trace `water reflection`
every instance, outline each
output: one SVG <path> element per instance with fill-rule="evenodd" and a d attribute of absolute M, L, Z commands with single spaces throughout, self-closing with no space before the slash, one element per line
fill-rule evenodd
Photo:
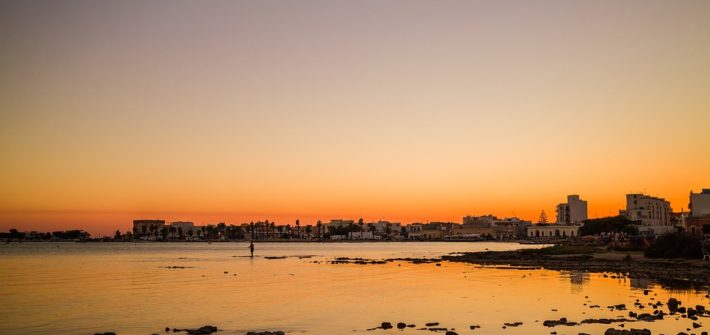
<path fill-rule="evenodd" d="M 676 297 L 686 305 L 709 304 L 704 294 L 690 290 L 668 291 L 656 285 L 584 272 L 561 272 L 538 269 L 515 270 L 458 263 L 416 264 L 397 262 L 377 265 L 329 264 L 326 260 L 341 256 L 375 258 L 437 256 L 460 250 L 501 250 L 520 247 L 514 244 L 496 243 L 441 243 L 257 244 L 257 258 L 241 257 L 247 254 L 246 244 L 113 244 L 87 245 L 65 244 L 60 247 L 26 243 L 21 246 L 4 246 L 0 253 L 0 299 L 0 334 L 34 333 L 38 334 L 116 332 L 123 334 L 147 334 L 159 332 L 167 326 L 185 328 L 213 324 L 225 330 L 219 334 L 242 334 L 248 330 L 285 330 L 291 333 L 314 334 L 432 334 L 428 331 L 366 331 L 384 321 L 421 325 L 435 320 L 445 327 L 467 330 L 471 324 L 481 325 L 475 334 L 499 334 L 504 323 L 523 322 L 522 326 L 505 329 L 507 334 L 549 334 L 553 329 L 561 333 L 602 333 L 610 325 L 585 325 L 572 328 L 552 329 L 542 326 L 542 321 L 563 317 L 576 321 L 592 317 L 615 318 L 626 314 L 590 306 L 633 305 L 637 298 L 644 304 Z M 669 334 L 692 327 L 690 320 L 668 320 L 633 325 Z M 638 289 L 642 286 L 653 291 L 647 294 Z M 311 258 L 299 258 L 298 255 L 317 255 Z"/>

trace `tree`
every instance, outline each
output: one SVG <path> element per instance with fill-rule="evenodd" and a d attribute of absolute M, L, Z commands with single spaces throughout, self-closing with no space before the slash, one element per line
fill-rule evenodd
<path fill-rule="evenodd" d="M 361 218 L 358 220 L 358 224 L 360 227 L 360 232 L 364 232 L 363 225 L 364 227 L 364 222 L 363 218 Z"/>
<path fill-rule="evenodd" d="M 171 225 L 169 229 L 172 240 L 173 238 L 174 240 L 175 236 L 177 229 L 173 226 Z"/>
<path fill-rule="evenodd" d="M 619 216 L 599 218 L 586 220 L 580 230 L 580 235 L 584 236 L 589 235 L 596 235 L 604 233 L 625 233 L 631 235 L 638 235 L 638 229 L 634 224 L 635 222 L 630 220 L 623 216 L 619 215 Z"/>
<path fill-rule="evenodd" d="M 295 224 L 297 228 L 297 238 L 300 238 L 301 237 L 300 230 L 300 221 L 298 218 L 295 223 Z"/>
<path fill-rule="evenodd" d="M 160 232 L 162 239 L 162 240 L 166 240 L 170 232 L 169 228 L 167 226 L 163 226 L 160 231 Z"/>
<path fill-rule="evenodd" d="M 114 235 L 114 240 L 119 241 L 121 240 L 121 234 L 120 230 L 116 230 L 115 234 Z"/>
<path fill-rule="evenodd" d="M 310 237 L 312 230 L 312 226 L 310 225 L 308 225 L 305 227 L 307 238 L 310 239 Z"/>
<path fill-rule="evenodd" d="M 317 229 L 318 239 L 321 240 L 322 236 L 322 224 L 321 220 L 318 220 L 316 225 Z"/>

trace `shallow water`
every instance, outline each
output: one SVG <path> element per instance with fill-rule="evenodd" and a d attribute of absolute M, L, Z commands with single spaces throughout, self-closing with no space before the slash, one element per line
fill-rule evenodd
<path fill-rule="evenodd" d="M 574 322 L 589 318 L 627 317 L 629 311 L 611 311 L 605 306 L 623 304 L 636 312 L 653 312 L 652 308 L 639 309 L 632 306 L 637 299 L 646 304 L 674 297 L 682 301 L 683 306 L 710 305 L 705 292 L 667 289 L 642 281 L 591 274 L 536 270 L 484 268 L 475 265 L 443 262 L 441 266 L 400 262 L 374 265 L 332 264 L 322 261 L 340 257 L 360 257 L 374 259 L 408 257 L 434 257 L 453 252 L 489 250 L 508 250 L 534 246 L 505 243 L 256 243 L 256 258 L 248 258 L 247 243 L 96 243 L 13 243 L 0 246 L 0 334 L 91 334 L 95 332 L 114 331 L 120 334 L 164 333 L 164 327 L 190 328 L 210 324 L 224 330 L 219 334 L 241 334 L 248 330 L 283 330 L 293 334 L 435 334 L 425 330 L 366 330 L 378 326 L 383 321 L 412 323 L 422 328 L 426 322 L 441 322 L 441 327 L 456 328 L 459 334 L 548 334 L 553 330 L 559 334 L 602 333 L 609 327 L 619 328 L 618 324 L 544 327 L 541 321 L 565 317 Z M 625 328 L 649 328 L 655 333 L 675 334 L 693 326 L 691 320 L 670 316 L 661 321 L 625 323 Z M 707 331 L 710 318 L 697 320 L 705 326 L 691 332 Z M 503 322 L 523 322 L 522 326 L 503 329 Z M 263 256 L 290 256 L 283 259 L 268 259 Z M 471 324 L 481 325 L 480 329 L 468 330 Z M 653 291 L 644 296 L 645 287 Z"/>

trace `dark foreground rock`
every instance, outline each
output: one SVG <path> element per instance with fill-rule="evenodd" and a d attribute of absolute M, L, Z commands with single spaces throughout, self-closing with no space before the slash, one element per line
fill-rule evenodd
<path fill-rule="evenodd" d="M 253 332 L 247 332 L 246 335 L 283 335 L 286 333 L 283 331 L 271 331 L 255 332 L 251 331 Z"/>
<path fill-rule="evenodd" d="M 206 335 L 214 333 L 218 331 L 218 328 L 215 326 L 207 325 L 199 328 L 193 329 L 185 329 L 173 328 L 172 332 L 186 332 L 191 335 Z M 170 327 L 166 327 L 166 331 L 168 331 Z"/>
<path fill-rule="evenodd" d="M 486 265 L 507 265 L 515 269 L 519 267 L 528 268 L 532 266 L 561 271 L 577 271 L 601 273 L 617 273 L 627 275 L 633 278 L 649 279 L 673 287 L 705 287 L 710 286 L 710 265 L 691 261 L 675 260 L 644 259 L 631 261 L 624 261 L 596 258 L 590 254 L 575 254 L 553 255 L 520 250 L 516 251 L 503 251 L 471 252 L 442 256 L 442 260 L 456 262 Z"/>
<path fill-rule="evenodd" d="M 651 335 L 651 331 L 647 329 L 641 329 L 619 330 L 611 328 L 610 328 L 605 331 L 604 335 Z"/>

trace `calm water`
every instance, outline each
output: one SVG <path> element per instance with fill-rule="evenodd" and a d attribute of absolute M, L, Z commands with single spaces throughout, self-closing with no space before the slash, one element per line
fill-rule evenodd
<path fill-rule="evenodd" d="M 609 311 L 605 306 L 624 303 L 630 308 L 637 299 L 644 303 L 676 297 L 686 306 L 701 304 L 710 307 L 704 291 L 671 291 L 644 282 L 585 274 L 538 270 L 516 270 L 480 267 L 469 264 L 427 264 L 391 263 L 380 265 L 331 264 L 318 262 L 340 256 L 374 258 L 437 256 L 453 252 L 485 250 L 506 250 L 529 247 L 512 243 L 257 243 L 256 258 L 245 257 L 249 252 L 245 243 L 136 244 L 14 243 L 0 246 L 0 334 L 88 334 L 113 330 L 121 334 L 164 333 L 164 327 L 187 328 L 210 324 L 223 329 L 219 334 L 241 334 L 248 330 L 284 330 L 292 334 L 434 334 L 421 329 L 366 331 L 384 321 L 413 323 L 422 328 L 426 322 L 439 321 L 443 327 L 456 328 L 459 334 L 549 334 L 552 330 L 560 334 L 601 333 L 612 325 L 591 325 L 548 328 L 541 325 L 544 320 L 566 317 L 573 322 L 588 318 L 611 318 L 627 316 L 628 311 Z M 690 320 L 667 318 L 663 321 L 626 323 L 626 328 L 648 328 L 657 333 L 675 334 L 692 327 Z M 521 327 L 502 329 L 503 322 L 524 322 Z M 694 331 L 708 330 L 710 319 L 702 318 L 703 328 Z M 262 256 L 290 256 L 284 259 L 267 259 Z M 469 330 L 471 324 L 481 325 L 481 329 Z M 653 289 L 649 295 L 643 295 L 643 288 Z M 641 312 L 653 311 L 648 306 L 644 310 L 630 309 Z"/>

